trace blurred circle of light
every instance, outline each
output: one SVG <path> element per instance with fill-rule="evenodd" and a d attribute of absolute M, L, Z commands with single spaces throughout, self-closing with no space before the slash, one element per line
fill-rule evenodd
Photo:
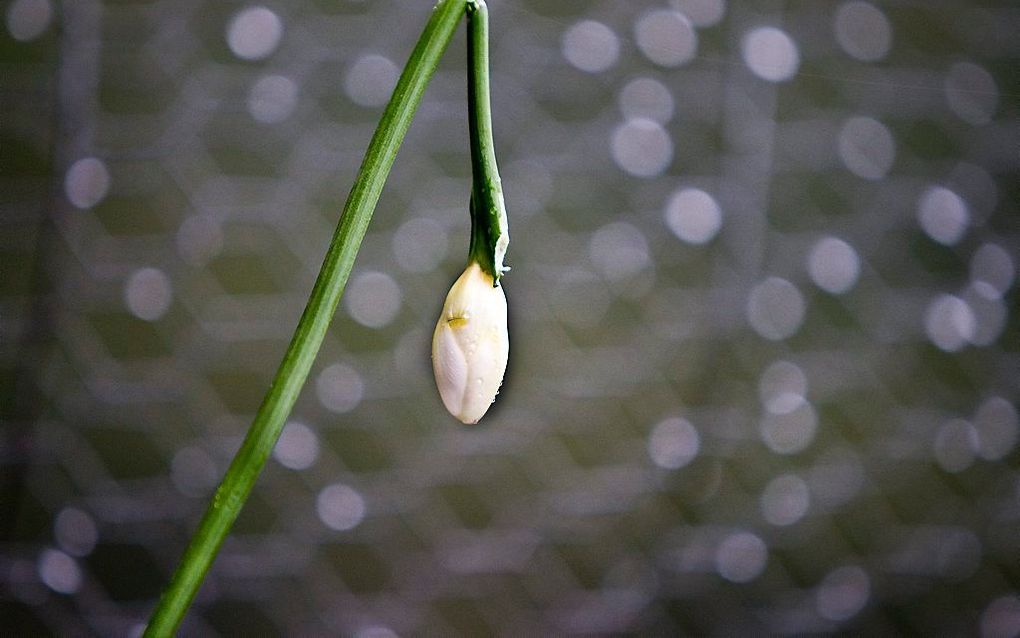
<path fill-rule="evenodd" d="M 665 469 L 678 469 L 687 465 L 697 456 L 700 446 L 700 437 L 698 431 L 690 422 L 685 419 L 676 417 L 667 419 L 657 424 L 650 433 L 647 446 L 649 456 L 656 465 Z"/>
<path fill-rule="evenodd" d="M 38 557 L 34 560 L 27 556 L 21 557 L 5 556 L 6 562 L 4 572 L 5 594 L 18 601 L 32 606 L 44 604 L 49 598 L 49 591 L 39 583 L 38 568 Z"/>
<path fill-rule="evenodd" d="M 754 287 L 748 298 L 746 311 L 748 319 L 753 329 L 763 338 L 773 341 L 783 340 L 795 334 L 803 321 L 805 309 L 803 297 L 798 289 L 787 280 L 777 277 L 770 277 Z"/>
<path fill-rule="evenodd" d="M 843 240 L 833 237 L 824 237 L 814 244 L 808 256 L 808 272 L 813 282 L 820 288 L 832 294 L 838 295 L 849 291 L 856 283 L 859 276 L 860 266 L 859 257 L 853 247 Z"/>
<path fill-rule="evenodd" d="M 554 292 L 551 298 L 552 308 L 556 318 L 562 322 L 582 328 L 593 328 L 599 325 L 611 302 L 611 298 L 602 279 L 593 273 L 586 271 L 569 271 L 556 277 Z"/>
<path fill-rule="evenodd" d="M 814 439 L 817 428 L 817 414 L 814 408 L 810 403 L 804 402 L 787 414 L 766 414 L 760 423 L 760 431 L 762 439 L 766 446 L 775 453 L 785 455 L 798 453 L 806 448 Z"/>
<path fill-rule="evenodd" d="M 204 215 L 192 215 L 185 219 L 181 225 L 176 236 L 178 252 L 185 261 L 194 266 L 201 266 L 221 251 L 223 243 L 223 233 L 219 223 Z"/>
<path fill-rule="evenodd" d="M 589 248 L 590 257 L 593 263 L 609 281 L 621 281 L 640 272 L 649 266 L 650 262 L 648 245 L 644 234 L 634 226 L 626 222 L 613 222 L 601 228 L 593 234 Z"/>
<path fill-rule="evenodd" d="M 985 401 L 978 409 L 974 417 L 974 426 L 976 430 L 978 439 L 978 455 L 985 460 L 994 461 L 1002 460 L 1009 455 L 1015 446 L 1020 436 L 1018 429 L 1018 415 L 1016 409 L 1009 401 L 997 396 L 993 396 Z"/>
<path fill-rule="evenodd" d="M 319 452 L 319 443 L 318 438 L 314 431 L 302 422 L 290 421 L 284 428 L 273 450 L 273 457 L 283 466 L 293 470 L 303 470 L 312 466 L 317 459 Z"/>
<path fill-rule="evenodd" d="M 980 287 L 972 284 L 964 291 L 962 299 L 974 316 L 974 330 L 968 339 L 969 343 L 978 346 L 987 346 L 993 344 L 999 337 L 1005 327 L 1008 313 L 1006 306 L 1001 299 L 995 298 L 990 299 L 982 293 Z"/>
<path fill-rule="evenodd" d="M 320 373 L 316 382 L 316 393 L 322 405 L 331 411 L 337 413 L 346 413 L 356 408 L 363 398 L 364 390 L 364 383 L 359 373 L 348 365 L 341 363 L 337 363 L 324 368 Z"/>
<path fill-rule="evenodd" d="M 965 122 L 977 126 L 989 123 L 997 110 L 999 95 L 998 88 L 992 75 L 982 67 L 969 62 L 959 62 L 950 67 L 944 84 L 946 99 L 952 111 Z"/>
<path fill-rule="evenodd" d="M 984 244 L 973 255 L 970 262 L 970 276 L 981 295 L 991 299 L 997 299 L 1002 297 L 1012 285 L 1015 274 L 1015 265 L 1010 255 L 1006 250 L 995 244 Z"/>
<path fill-rule="evenodd" d="M 129 278 L 125 286 L 124 295 L 126 304 L 131 313 L 141 319 L 148 321 L 155 321 L 162 317 L 169 308 L 173 294 L 171 282 L 167 276 L 159 269 L 147 267 L 135 271 Z"/>
<path fill-rule="evenodd" d="M 445 228 L 438 222 L 430 218 L 418 217 L 404 222 L 393 235 L 392 248 L 397 264 L 405 270 L 412 272 L 430 272 L 436 269 L 448 254 L 448 237 Z"/>
<path fill-rule="evenodd" d="M 421 328 L 413 328 L 402 335 L 393 348 L 393 362 L 398 372 L 409 377 L 421 379 L 425 375 L 430 365 L 428 358 L 422 356 L 424 344 L 432 338 L 430 333 L 427 337 L 425 330 Z"/>
<path fill-rule="evenodd" d="M 611 603 L 615 609 L 634 609 L 652 603 L 653 599 L 653 592 L 659 589 L 661 581 L 655 569 L 638 557 L 628 556 L 615 561 L 603 575 L 601 581 L 600 594 L 616 598 Z"/>
<path fill-rule="evenodd" d="M 719 23 L 725 14 L 726 8 L 725 0 L 674 0 L 671 4 L 683 13 L 690 21 L 695 26 L 701 28 L 713 26 Z"/>
<path fill-rule="evenodd" d="M 986 168 L 966 161 L 956 164 L 943 181 L 945 186 L 960 194 L 968 203 L 974 225 L 980 225 L 987 221 L 997 208 L 1000 198 L 999 187 L 995 179 Z"/>
<path fill-rule="evenodd" d="M 963 236 L 969 224 L 970 216 L 966 203 L 954 192 L 942 187 L 930 187 L 924 193 L 918 202 L 918 220 L 925 233 L 935 241 L 944 245 L 950 246 L 958 243 Z"/>
<path fill-rule="evenodd" d="M 665 220 L 668 227 L 679 239 L 692 244 L 700 245 L 711 241 L 718 233 L 722 225 L 722 212 L 716 200 L 705 191 L 694 188 L 686 188 L 674 192 L 667 204 L 665 212 Z"/>
<path fill-rule="evenodd" d="M 788 526 L 794 524 L 803 518 L 810 506 L 810 495 L 808 486 L 801 478 L 793 474 L 787 474 L 775 478 L 766 485 L 759 502 L 763 517 L 771 524 L 777 526 Z"/>
<path fill-rule="evenodd" d="M 742 41 L 742 56 L 745 63 L 752 72 L 761 79 L 772 82 L 781 82 L 791 79 L 797 73 L 800 62 L 800 56 L 796 45 L 786 33 L 774 27 L 758 27 L 745 34 Z"/>
<path fill-rule="evenodd" d="M 77 160 L 70 168 L 65 176 L 64 187 L 67 198 L 73 205 L 80 209 L 86 209 L 94 207 L 107 195 L 110 185 L 110 175 L 104 162 L 97 158 L 89 157 Z"/>
<path fill-rule="evenodd" d="M 810 471 L 809 480 L 812 494 L 817 502 L 824 506 L 831 507 L 836 507 L 851 500 L 861 490 L 865 482 L 865 475 L 861 462 L 855 454 L 846 450 L 838 448 L 825 454 Z"/>
<path fill-rule="evenodd" d="M 883 12 L 868 2 L 853 0 L 841 5 L 835 14 L 834 29 L 837 41 L 843 50 L 853 58 L 866 62 L 875 62 L 885 57 L 890 50 L 892 39 L 892 31 L 889 21 Z"/>
<path fill-rule="evenodd" d="M 628 82 L 621 91 L 619 95 L 619 102 L 620 110 L 627 119 L 640 118 L 646 118 L 664 125 L 672 118 L 674 111 L 674 100 L 668 88 L 662 83 L 652 78 L 640 77 Z"/>
<path fill-rule="evenodd" d="M 525 217 L 543 211 L 547 202 L 553 191 L 553 181 L 550 175 L 551 171 L 549 166 L 539 161 L 529 160 L 519 160 L 510 163 L 506 168 L 503 179 L 503 186 L 507 201 L 511 203 L 513 212 L 517 217 Z"/>
<path fill-rule="evenodd" d="M 960 582 L 970 577 L 980 565 L 983 551 L 982 542 L 974 532 L 963 526 L 943 526 L 921 527 L 914 535 L 913 543 L 931 549 L 927 554 L 928 560 L 926 566 L 933 567 L 937 575 L 949 581 Z"/>
<path fill-rule="evenodd" d="M 878 180 L 884 178 L 891 168 L 895 158 L 895 143 L 889 130 L 881 123 L 869 117 L 854 117 L 847 120 L 841 128 L 838 139 L 838 153 L 845 167 L 860 178 L 871 180 Z"/>
<path fill-rule="evenodd" d="M 83 511 L 73 507 L 67 507 L 60 511 L 54 522 L 54 536 L 58 544 L 69 555 L 81 557 L 90 554 L 98 541 L 98 532 L 93 518 Z"/>
<path fill-rule="evenodd" d="M 393 62 L 386 57 L 376 54 L 368 54 L 361 57 L 353 63 L 345 75 L 344 84 L 345 91 L 352 101 L 361 106 L 368 107 L 381 106 L 387 102 L 398 79 L 399 71 Z"/>
<path fill-rule="evenodd" d="M 718 573 L 727 580 L 736 583 L 744 583 L 752 581 L 763 572 L 767 563 L 768 553 L 767 547 L 763 540 L 753 533 L 745 532 L 737 532 L 726 537 L 720 544 L 715 555 L 715 562 Z"/>
<path fill-rule="evenodd" d="M 259 79 L 252 87 L 249 93 L 247 103 L 249 112 L 256 121 L 268 124 L 278 123 L 287 119 L 293 112 L 297 104 L 298 94 L 298 88 L 295 82 L 289 78 L 281 75 L 268 75 Z"/>
<path fill-rule="evenodd" d="M 954 352 L 963 348 L 974 336 L 976 327 L 976 320 L 972 309 L 961 299 L 953 295 L 943 294 L 934 299 L 927 309 L 925 316 L 925 331 L 929 339 L 940 349 L 947 352 Z"/>
<path fill-rule="evenodd" d="M 232 52 L 238 57 L 245 60 L 259 60 L 267 57 L 275 51 L 281 40 L 283 33 L 283 23 L 277 14 L 264 6 L 251 6 L 241 10 L 232 18 L 227 28 L 227 43 Z"/>
<path fill-rule="evenodd" d="M 967 469 L 973 464 L 979 444 L 978 433 L 970 423 L 961 419 L 953 419 L 942 425 L 935 438 L 934 445 L 934 453 L 936 461 L 946 472 L 957 473 Z"/>
<path fill-rule="evenodd" d="M 366 511 L 366 505 L 361 495 L 353 489 L 340 483 L 325 487 L 318 495 L 316 499 L 316 508 L 319 518 L 327 527 L 339 531 L 346 531 L 352 529 L 360 524 L 364 518 Z"/>
<path fill-rule="evenodd" d="M 376 625 L 360 629 L 354 634 L 354 638 L 399 638 L 398 634 L 388 627 Z"/>
<path fill-rule="evenodd" d="M 623 170 L 636 177 L 648 178 L 657 176 L 664 172 L 673 158 L 673 146 L 671 138 L 660 123 L 646 118 L 631 118 L 616 127 L 611 136 L 611 150 L 614 161 Z"/>
<path fill-rule="evenodd" d="M 848 620 L 857 614 L 866 606 L 871 594 L 870 579 L 865 571 L 857 566 L 845 566 L 836 569 L 827 574 L 816 590 L 815 599 L 816 608 L 820 616 L 830 621 L 841 622 Z"/>
<path fill-rule="evenodd" d="M 402 296 L 401 289 L 394 279 L 385 273 L 371 271 L 359 274 L 348 286 L 343 298 L 346 309 L 355 321 L 364 326 L 376 329 L 384 327 L 393 321 L 400 309 Z"/>
<path fill-rule="evenodd" d="M 569 63 L 580 70 L 590 73 L 596 73 L 605 71 L 615 65 L 618 59 L 620 46 L 617 35 L 607 26 L 599 22 L 591 20 L 582 20 L 569 27 L 562 36 L 561 45 L 563 55 Z"/>
<path fill-rule="evenodd" d="M 698 37 L 688 18 L 678 11 L 666 9 L 658 9 L 647 12 L 639 18 L 635 26 L 635 37 L 638 47 L 647 58 L 654 63 L 666 67 L 677 67 L 689 62 L 697 53 Z"/>
<path fill-rule="evenodd" d="M 81 571 L 75 559 L 60 550 L 48 549 L 42 552 L 38 561 L 37 568 L 40 579 L 53 591 L 64 594 L 72 594 L 78 591 L 81 585 L 82 577 Z"/>
<path fill-rule="evenodd" d="M 22 42 L 26 42 L 36 39 L 46 31 L 53 17 L 53 9 L 49 0 L 16 0 L 8 6 L 6 17 L 6 24 L 11 37 Z"/>
<path fill-rule="evenodd" d="M 981 638 L 1014 638 L 1020 634 L 1020 596 L 1011 594 L 997 598 L 987 605 L 980 618 Z"/>
<path fill-rule="evenodd" d="M 759 380 L 758 389 L 760 399 L 766 410 L 773 414 L 788 414 L 799 407 L 804 403 L 807 390 L 807 380 L 801 368 L 795 364 L 784 360 L 780 360 L 773 363 L 763 372 Z"/>
<path fill-rule="evenodd" d="M 216 485 L 219 477 L 216 465 L 212 459 L 205 450 L 195 447 L 186 447 L 179 450 L 173 457 L 171 464 L 171 478 L 178 490 L 187 496 L 197 497 L 204 496 Z"/>

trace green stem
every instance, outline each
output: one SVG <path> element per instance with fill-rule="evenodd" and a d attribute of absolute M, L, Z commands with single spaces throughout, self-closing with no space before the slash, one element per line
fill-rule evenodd
<path fill-rule="evenodd" d="M 509 242 L 508 225 L 500 179 L 494 149 L 490 101 L 488 39 L 488 12 L 484 0 L 470 0 L 467 11 L 468 25 L 467 39 L 469 131 L 473 181 L 470 206 L 472 227 L 469 261 L 476 261 L 493 277 L 495 285 L 506 269 L 502 263 Z"/>
<path fill-rule="evenodd" d="M 430 17 L 402 73 L 370 143 L 311 294 L 291 341 L 269 389 L 241 446 L 216 492 L 171 581 L 161 598 L 144 634 L 147 638 L 171 636 L 179 625 L 264 465 L 302 388 L 334 314 L 386 178 L 428 83 L 465 12 L 468 0 L 439 0 Z"/>

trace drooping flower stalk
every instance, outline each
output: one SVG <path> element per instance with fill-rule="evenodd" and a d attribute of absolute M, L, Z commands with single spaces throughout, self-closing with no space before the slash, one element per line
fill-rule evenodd
<path fill-rule="evenodd" d="M 493 285 L 497 285 L 505 270 L 503 260 L 509 244 L 508 224 L 501 183 L 494 149 L 489 80 L 488 12 L 484 0 L 469 2 L 467 14 L 468 92 L 469 135 L 472 170 L 472 189 L 470 203 L 472 230 L 468 262 L 476 262 L 493 277 Z"/>
<path fill-rule="evenodd" d="M 468 89 L 470 146 L 472 166 L 472 187 L 470 199 L 471 235 L 467 267 L 450 290 L 433 336 L 433 367 L 440 395 L 447 410 L 460 421 L 470 424 L 477 423 L 495 399 L 504 376 L 508 359 L 507 303 L 500 281 L 505 269 L 503 261 L 509 242 L 508 224 L 493 143 L 489 89 L 488 24 L 487 8 L 483 0 L 468 4 Z"/>

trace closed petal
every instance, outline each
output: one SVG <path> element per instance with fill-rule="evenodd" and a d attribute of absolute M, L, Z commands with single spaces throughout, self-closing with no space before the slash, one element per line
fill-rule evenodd
<path fill-rule="evenodd" d="M 478 264 L 472 263 L 464 272 L 449 292 L 433 338 L 433 366 L 440 395 L 448 411 L 464 423 L 476 423 L 485 413 L 496 397 L 506 369 L 509 348 L 506 299 L 502 287 L 493 285 L 493 278 L 482 271 Z"/>
<path fill-rule="evenodd" d="M 454 334 L 454 330 L 442 316 L 433 336 L 433 367 L 437 385 L 444 405 L 451 414 L 458 415 L 461 411 L 467 384 L 468 374 L 468 363 Z"/>

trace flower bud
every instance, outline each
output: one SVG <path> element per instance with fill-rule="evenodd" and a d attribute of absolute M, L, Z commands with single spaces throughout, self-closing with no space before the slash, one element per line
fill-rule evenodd
<path fill-rule="evenodd" d="M 470 424 L 477 423 L 495 399 L 504 375 L 508 358 L 509 344 L 507 324 L 507 303 L 502 287 L 494 284 L 493 277 L 472 261 L 450 289 L 434 333 L 432 347 L 433 367 L 437 385 L 444 405 L 451 414 L 464 423 Z"/>

